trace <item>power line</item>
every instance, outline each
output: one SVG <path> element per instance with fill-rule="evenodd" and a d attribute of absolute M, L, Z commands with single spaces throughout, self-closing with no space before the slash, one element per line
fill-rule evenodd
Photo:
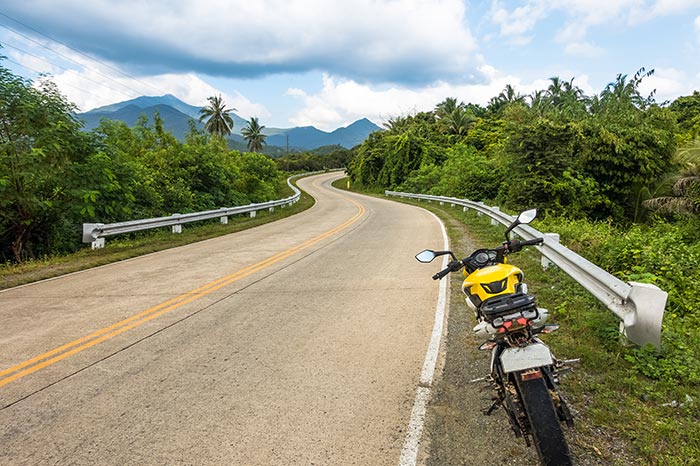
<path fill-rule="evenodd" d="M 72 73 L 82 79 L 89 81 L 102 87 L 106 87 L 127 97 L 131 98 L 134 96 L 126 94 L 121 91 L 111 88 L 110 88 L 103 83 L 94 80 L 86 76 L 80 74 L 74 70 L 61 66 L 35 54 L 15 46 L 6 42 L 2 42 L 0 45 L 10 47 L 22 53 L 26 54 L 44 62 L 52 66 L 54 66 L 68 72 Z M 32 70 L 28 67 L 24 67 L 26 68 Z"/>
<path fill-rule="evenodd" d="M 118 81 L 113 78 L 83 64 L 62 53 L 57 51 L 38 41 L 8 26 L 0 24 L 0 27 L 4 28 L 49 51 L 79 66 L 95 73 L 139 95 L 141 93 L 127 85 Z M 52 63 L 57 66 L 56 64 Z"/>
<path fill-rule="evenodd" d="M 148 83 L 142 81 L 118 69 L 79 50 L 74 48 L 67 44 L 44 33 L 0 11 L 0 15 L 38 34 L 47 38 L 52 41 L 62 45 L 75 52 L 89 59 L 94 62 L 98 63 L 107 68 L 140 84 L 151 88 L 159 93 L 165 94 L 169 93 Z M 43 47 L 48 49 L 76 63 L 75 61 L 33 40 L 28 38 L 29 39 Z M 18 34 L 26 38 L 28 37 L 5 25 L 0 25 L 1 26 Z M 139 94 L 141 92 L 135 91 Z M 91 70 L 100 73 L 95 70 Z"/>
<path fill-rule="evenodd" d="M 68 83 L 63 83 L 62 85 L 68 86 L 81 92 L 92 96 L 102 100 L 107 103 L 110 103 L 103 97 L 105 96 L 100 96 L 91 92 L 81 88 Z M 23 64 L 13 60 L 9 58 L 4 58 L 9 62 L 19 66 L 42 76 L 43 72 L 35 69 Z"/>

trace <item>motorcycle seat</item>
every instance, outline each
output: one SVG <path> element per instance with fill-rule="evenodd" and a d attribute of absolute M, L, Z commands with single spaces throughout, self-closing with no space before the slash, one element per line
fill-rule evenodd
<path fill-rule="evenodd" d="M 535 297 L 532 295 L 521 293 L 505 295 L 490 298 L 482 303 L 480 310 L 485 320 L 490 321 L 496 318 L 506 316 L 515 312 L 537 312 Z"/>

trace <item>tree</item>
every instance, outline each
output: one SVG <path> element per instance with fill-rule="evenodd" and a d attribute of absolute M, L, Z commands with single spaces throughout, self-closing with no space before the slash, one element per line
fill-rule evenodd
<path fill-rule="evenodd" d="M 258 152 L 262 151 L 263 145 L 266 145 L 266 135 L 261 132 L 266 127 L 259 125 L 258 118 L 252 117 L 248 125 L 241 130 L 244 139 L 247 141 L 248 147 L 252 152 Z"/>
<path fill-rule="evenodd" d="M 211 134 L 215 134 L 224 137 L 230 134 L 234 126 L 234 122 L 229 113 L 236 110 L 236 108 L 226 109 L 223 101 L 221 95 L 217 96 L 208 97 L 209 104 L 200 109 L 200 122 L 206 120 L 205 125 L 205 130 Z"/>
<path fill-rule="evenodd" d="M 31 82 L 13 75 L 5 68 L 0 66 L 0 238 L 5 247 L 9 246 L 15 261 L 20 262 L 25 258 L 25 249 L 33 236 L 39 235 L 45 244 L 50 231 L 63 224 L 58 221 L 59 212 L 67 208 L 72 164 L 79 161 L 87 151 L 88 136 L 80 131 L 81 125 L 73 116 L 76 108 L 63 97 L 53 83 L 44 80 L 38 87 L 33 87 Z"/>
<path fill-rule="evenodd" d="M 687 213 L 696 215 L 700 213 L 700 141 L 695 140 L 684 147 L 678 150 L 675 156 L 675 163 L 681 167 L 680 173 L 675 177 L 675 181 L 672 186 L 671 195 L 652 198 L 643 202 L 644 206 L 653 210 L 659 213 L 668 214 L 683 214 Z"/>
<path fill-rule="evenodd" d="M 518 93 L 512 85 L 507 84 L 502 92 L 497 96 L 492 98 L 489 102 L 489 109 L 496 113 L 501 113 L 508 106 L 516 104 L 525 104 L 525 97 Z"/>

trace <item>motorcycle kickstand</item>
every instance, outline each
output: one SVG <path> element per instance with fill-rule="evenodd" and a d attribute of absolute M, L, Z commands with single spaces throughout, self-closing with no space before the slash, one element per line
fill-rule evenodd
<path fill-rule="evenodd" d="M 483 414 L 487 416 L 490 416 L 499 406 L 501 402 L 499 399 L 495 399 L 493 403 L 489 408 L 489 409 L 484 412 Z"/>

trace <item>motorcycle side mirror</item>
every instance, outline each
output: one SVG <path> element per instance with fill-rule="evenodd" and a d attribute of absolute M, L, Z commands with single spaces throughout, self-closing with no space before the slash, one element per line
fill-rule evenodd
<path fill-rule="evenodd" d="M 424 250 L 415 256 L 416 260 L 422 263 L 429 263 L 437 257 L 434 251 L 430 250 Z"/>
<path fill-rule="evenodd" d="M 442 251 L 424 250 L 415 256 L 416 260 L 423 263 L 429 263 L 437 257 L 449 254 L 453 260 L 457 259 L 451 251 Z"/>
<path fill-rule="evenodd" d="M 532 222 L 536 217 L 537 213 L 537 209 L 532 209 L 527 211 L 521 212 L 513 223 L 506 229 L 505 233 L 506 241 L 509 241 L 509 233 L 516 227 L 521 224 L 528 224 Z"/>
<path fill-rule="evenodd" d="M 525 211 L 519 214 L 518 218 L 517 219 L 519 224 L 528 224 L 532 222 L 536 217 L 537 213 L 537 209 L 530 209 L 532 210 Z"/>

